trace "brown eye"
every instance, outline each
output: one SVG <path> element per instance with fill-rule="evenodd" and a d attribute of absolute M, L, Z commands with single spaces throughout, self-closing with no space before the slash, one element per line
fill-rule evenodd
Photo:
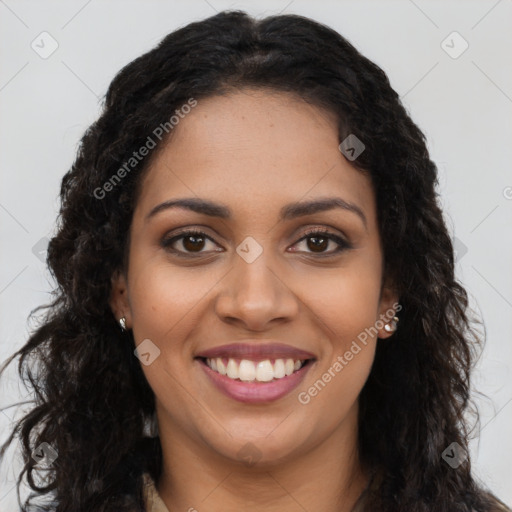
<path fill-rule="evenodd" d="M 200 254 L 204 252 L 209 252 L 203 250 L 209 241 L 210 242 L 214 243 L 212 239 L 203 232 L 199 231 L 189 231 L 185 231 L 175 236 L 168 238 L 164 238 L 161 242 L 162 247 L 178 255 L 196 254 Z"/>
<path fill-rule="evenodd" d="M 323 236 L 320 237 L 316 236 L 310 236 L 306 239 L 308 240 L 307 245 L 313 252 L 322 252 L 326 249 L 327 249 L 329 243 L 329 239 L 327 237 Z"/>
<path fill-rule="evenodd" d="M 204 246 L 205 242 L 205 238 L 197 235 L 190 235 L 183 237 L 182 243 L 184 248 L 188 251 L 195 252 L 193 251 L 201 250 Z"/>
<path fill-rule="evenodd" d="M 320 230 L 316 229 L 305 234 L 297 243 L 305 241 L 307 250 L 304 252 L 315 253 L 321 255 L 333 255 L 352 247 L 350 243 L 339 236 L 327 230 Z M 330 245 L 334 246 L 334 250 L 327 251 Z"/>

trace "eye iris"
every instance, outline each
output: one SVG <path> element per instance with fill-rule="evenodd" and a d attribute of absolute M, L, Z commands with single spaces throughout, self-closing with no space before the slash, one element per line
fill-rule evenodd
<path fill-rule="evenodd" d="M 319 249 L 321 250 L 316 252 L 322 252 L 322 250 L 326 249 L 329 241 L 326 237 L 318 236 L 310 236 L 308 239 L 308 248 L 313 250 L 314 251 L 315 251 Z M 312 239 L 314 241 L 312 246 L 310 243 Z M 322 242 L 317 242 L 320 241 Z"/>
<path fill-rule="evenodd" d="M 203 248 L 204 244 L 204 237 L 203 237 L 199 235 L 187 235 L 187 236 L 183 238 L 183 245 L 187 251 L 201 250 Z M 187 242 L 192 241 L 191 245 Z M 201 246 L 199 246 L 194 244 L 198 244 Z"/>

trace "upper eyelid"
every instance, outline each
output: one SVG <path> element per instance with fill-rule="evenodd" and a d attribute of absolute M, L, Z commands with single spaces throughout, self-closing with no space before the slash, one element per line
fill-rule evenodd
<path fill-rule="evenodd" d="M 179 229 L 179 231 L 170 235 L 167 232 L 162 238 L 163 240 L 167 240 L 184 236 L 192 234 L 203 235 L 210 240 L 215 241 L 213 236 L 209 235 L 206 228 L 200 228 L 192 227 L 188 228 L 187 227 Z M 341 230 L 335 228 L 322 226 L 316 226 L 311 228 L 307 228 L 300 236 L 301 237 L 299 240 L 308 235 L 318 233 L 318 232 L 340 237 L 340 238 L 349 239 Z"/>

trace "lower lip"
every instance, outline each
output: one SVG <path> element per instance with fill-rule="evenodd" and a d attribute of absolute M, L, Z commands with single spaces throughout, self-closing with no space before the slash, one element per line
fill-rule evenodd
<path fill-rule="evenodd" d="M 268 382 L 260 382 L 256 381 L 250 382 L 234 380 L 213 370 L 201 359 L 197 359 L 206 374 L 212 382 L 222 393 L 231 398 L 240 402 L 247 403 L 261 403 L 274 401 L 288 394 L 301 383 L 309 369 L 312 365 L 313 361 L 309 360 L 304 366 L 290 375 L 279 379 Z"/>

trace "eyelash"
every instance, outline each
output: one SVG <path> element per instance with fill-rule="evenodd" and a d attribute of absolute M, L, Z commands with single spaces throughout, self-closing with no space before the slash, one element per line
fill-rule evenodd
<path fill-rule="evenodd" d="M 304 234 L 294 245 L 307 239 L 316 236 L 321 236 L 337 243 L 338 244 L 338 248 L 330 252 L 323 252 L 317 253 L 311 252 L 308 254 L 315 254 L 322 257 L 332 256 L 353 247 L 349 242 L 337 235 L 324 228 L 314 228 L 305 232 Z M 215 243 L 213 239 L 204 232 L 196 229 L 188 229 L 172 237 L 168 238 L 164 238 L 161 242 L 161 246 L 180 257 L 195 257 L 200 256 L 203 252 L 196 252 L 198 253 L 178 251 L 171 246 L 177 241 L 192 236 L 199 236 L 202 238 L 207 239 Z"/>

